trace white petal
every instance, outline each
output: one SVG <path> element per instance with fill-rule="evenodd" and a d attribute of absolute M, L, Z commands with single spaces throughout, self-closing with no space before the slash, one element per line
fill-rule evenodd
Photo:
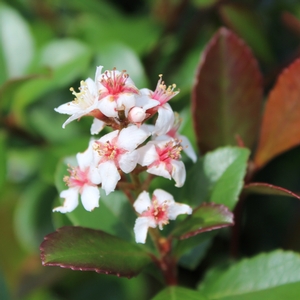
<path fill-rule="evenodd" d="M 95 167 L 91 167 L 89 173 L 89 178 L 92 183 L 96 185 L 100 184 L 102 180 L 99 172 L 99 169 Z"/>
<path fill-rule="evenodd" d="M 156 225 L 151 218 L 145 217 L 138 217 L 136 220 L 134 227 L 134 230 L 136 243 L 145 243 L 147 235 L 148 229 L 150 227 L 156 228 Z"/>
<path fill-rule="evenodd" d="M 136 101 L 135 94 L 129 93 L 122 93 L 124 94 L 120 94 L 118 99 L 117 101 L 117 105 L 116 109 L 119 110 L 125 110 L 125 116 L 127 116 L 130 109 L 135 106 Z"/>
<path fill-rule="evenodd" d="M 113 97 L 114 96 L 109 95 L 104 98 L 100 100 L 98 104 L 98 108 L 105 116 L 110 117 L 118 117 L 118 113 L 116 110 L 117 103 L 116 102 Z"/>
<path fill-rule="evenodd" d="M 97 91 L 97 95 L 101 87 L 103 88 L 103 86 L 100 82 L 100 81 L 102 77 L 102 70 L 103 66 L 99 66 L 96 68 L 95 79 L 95 83 Z"/>
<path fill-rule="evenodd" d="M 136 150 L 134 151 L 125 153 L 122 155 L 121 156 L 119 160 L 119 166 L 121 170 L 125 173 L 130 173 L 136 167 L 138 159 L 139 156 L 137 151 Z"/>
<path fill-rule="evenodd" d="M 86 211 L 92 211 L 94 208 L 99 207 L 99 201 L 100 195 L 99 188 L 95 186 L 84 185 L 83 190 L 81 196 L 81 200 L 84 207 Z"/>
<path fill-rule="evenodd" d="M 133 125 L 123 129 L 120 131 L 117 144 L 119 148 L 125 149 L 131 151 L 135 149 L 142 143 L 147 139 L 150 134 L 148 130 L 147 132 L 147 127 L 143 127 L 139 128 L 137 126 Z"/>
<path fill-rule="evenodd" d="M 171 204 L 168 210 L 168 216 L 170 220 L 174 220 L 176 219 L 178 215 L 183 214 L 191 214 L 192 212 L 192 208 L 186 204 L 178 203 L 174 203 L 172 206 Z"/>
<path fill-rule="evenodd" d="M 172 177 L 175 181 L 176 184 L 174 185 L 177 187 L 182 187 L 185 181 L 186 177 L 186 172 L 185 167 L 182 161 L 173 160 L 172 163 Z"/>
<path fill-rule="evenodd" d="M 105 127 L 106 123 L 96 118 L 94 118 L 90 131 L 91 134 L 93 135 L 97 134 Z"/>
<path fill-rule="evenodd" d="M 179 140 L 181 140 L 181 145 L 183 146 L 183 150 L 191 160 L 195 163 L 197 160 L 197 156 L 190 142 L 187 137 L 182 135 L 178 135 Z"/>
<path fill-rule="evenodd" d="M 94 81 L 91 78 L 87 78 L 85 81 L 87 85 L 89 91 L 91 95 L 98 97 L 96 96 L 98 96 L 98 92 Z"/>
<path fill-rule="evenodd" d="M 83 170 L 90 166 L 91 166 L 93 159 L 92 145 L 94 142 L 94 140 L 92 140 L 89 142 L 89 146 L 87 150 L 82 153 L 77 153 L 76 157 L 78 164 L 78 165 L 82 171 Z"/>
<path fill-rule="evenodd" d="M 111 142 L 114 138 L 118 136 L 119 130 L 115 130 L 115 131 L 109 133 L 101 137 L 98 141 L 102 143 Z"/>
<path fill-rule="evenodd" d="M 102 187 L 105 191 L 107 196 L 110 192 L 114 191 L 118 181 L 122 178 L 121 177 L 115 165 L 112 161 L 107 161 L 107 162 L 100 164 L 98 168 L 99 169 L 99 173 L 102 179 Z"/>
<path fill-rule="evenodd" d="M 158 117 L 155 124 L 155 129 L 154 133 L 155 133 L 158 135 L 162 135 L 167 133 L 172 127 L 174 123 L 174 113 L 171 107 L 168 103 L 163 104 L 165 105 L 159 107 L 158 110 Z"/>
<path fill-rule="evenodd" d="M 151 98 L 150 97 L 150 93 L 151 91 L 147 89 L 141 89 L 140 92 L 141 95 L 136 97 L 136 106 L 141 107 L 145 110 L 155 107 L 161 104 L 160 103 L 160 102 Z"/>
<path fill-rule="evenodd" d="M 175 203 L 173 196 L 169 193 L 161 189 L 158 189 L 154 190 L 153 194 L 156 198 L 158 202 L 159 205 L 165 202 L 166 200 L 171 206 L 174 202 Z"/>
<path fill-rule="evenodd" d="M 153 174 L 159 176 L 161 176 L 168 179 L 171 179 L 171 176 L 169 172 L 167 171 L 165 163 L 160 162 L 162 163 L 159 163 L 159 164 L 148 168 L 147 171 L 148 173 Z"/>
<path fill-rule="evenodd" d="M 156 151 L 156 149 L 153 143 L 152 142 L 148 142 L 146 145 L 138 149 L 137 150 L 139 154 L 139 156 L 138 163 L 143 166 L 147 166 L 156 161 L 160 158 L 159 157 Z"/>
<path fill-rule="evenodd" d="M 72 101 L 61 105 L 57 108 L 53 109 L 57 112 L 63 114 L 67 114 L 72 115 L 76 113 L 81 112 L 82 110 L 79 106 Z"/>
<path fill-rule="evenodd" d="M 60 197 L 65 199 L 63 205 L 59 207 L 54 208 L 53 211 L 54 212 L 58 212 L 65 213 L 73 211 L 78 205 L 78 189 L 76 188 L 70 188 L 70 189 L 62 191 L 60 194 Z"/>
<path fill-rule="evenodd" d="M 136 211 L 140 214 L 141 214 L 145 211 L 148 210 L 149 207 L 151 207 L 151 200 L 148 192 L 144 191 L 143 192 L 139 194 L 138 198 L 136 200 L 133 205 Z"/>

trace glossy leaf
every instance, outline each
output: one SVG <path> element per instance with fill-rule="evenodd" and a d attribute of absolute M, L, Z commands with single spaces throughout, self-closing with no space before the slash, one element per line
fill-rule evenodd
<path fill-rule="evenodd" d="M 6 156 L 7 151 L 6 147 L 7 139 L 6 132 L 2 130 L 0 130 L 0 192 L 6 180 L 7 166 L 7 154 Z"/>
<path fill-rule="evenodd" d="M 198 291 L 193 290 L 178 286 L 170 286 L 162 291 L 153 298 L 151 299 L 154 300 L 183 300 L 181 299 L 188 300 L 209 300 L 203 294 Z"/>
<path fill-rule="evenodd" d="M 210 41 L 203 54 L 197 71 L 195 84 L 193 88 L 192 99 L 192 112 L 197 141 L 198 146 L 201 152 L 212 150 L 220 146 L 229 145 L 237 145 L 237 139 L 241 139 L 246 147 L 252 148 L 256 140 L 261 118 L 262 94 L 262 79 L 257 62 L 246 44 L 229 30 L 221 28 Z"/>
<path fill-rule="evenodd" d="M 15 232 L 19 242 L 26 251 L 33 253 L 38 252 L 39 245 L 45 235 L 54 230 L 52 223 L 51 203 L 55 193 L 55 189 L 51 186 L 49 186 L 40 181 L 34 181 L 33 183 L 28 185 L 24 190 L 15 209 L 14 222 Z"/>
<path fill-rule="evenodd" d="M 202 158 L 197 161 L 188 173 L 186 182 L 182 189 L 181 197 L 189 204 L 194 207 L 196 207 L 203 202 L 212 202 L 225 205 L 231 209 L 233 209 L 238 199 L 239 194 L 243 186 L 247 165 L 247 161 L 250 153 L 248 149 L 235 147 L 224 147 L 208 153 Z"/>
<path fill-rule="evenodd" d="M 300 59 L 298 59 L 282 72 L 277 81 L 273 89 L 270 93 L 267 101 L 263 118 L 262 127 L 257 150 L 255 156 L 254 161 L 257 167 L 260 168 L 276 156 L 300 144 L 300 76 Z"/>
<path fill-rule="evenodd" d="M 95 271 L 99 273 L 111 274 L 128 277 L 136 276 L 145 266 L 151 262 L 151 257 L 138 246 L 125 241 L 99 230 L 95 230 L 81 227 L 62 227 L 55 232 L 46 236 L 40 248 L 43 265 L 48 266 L 58 266 L 75 270 L 88 271 Z"/>
<path fill-rule="evenodd" d="M 188 217 L 175 228 L 171 234 L 172 236 L 181 239 L 185 239 L 197 235 L 197 234 L 222 228 L 234 225 L 233 214 L 223 205 L 217 205 L 213 203 L 204 203 L 194 210 L 192 215 Z"/>
<path fill-rule="evenodd" d="M 33 40 L 30 32 L 29 27 L 18 12 L 2 3 L 0 5 L 0 65 L 2 65 L 0 74 L 0 82 L 2 82 L 6 79 L 23 75 L 30 62 L 33 57 L 34 53 Z"/>
<path fill-rule="evenodd" d="M 249 9 L 249 7 L 231 3 L 229 4 L 221 5 L 219 11 L 222 18 L 225 24 L 232 30 L 237 33 L 240 37 L 244 39 L 251 48 L 257 57 L 258 57 L 268 64 L 274 61 L 274 55 L 270 46 L 266 33 L 263 21 L 265 20 L 258 15 L 254 10 Z"/>
<path fill-rule="evenodd" d="M 274 300 L 285 299 L 298 299 L 300 288 L 300 275 L 299 271 L 300 265 L 300 258 L 299 254 L 288 251 L 283 251 L 279 250 L 266 254 L 262 254 L 250 259 L 245 259 L 233 265 L 226 270 L 216 269 L 209 272 L 204 280 L 199 289 L 204 294 L 210 299 L 235 300 L 249 300 L 270 299 Z"/>
<path fill-rule="evenodd" d="M 292 197 L 296 198 L 300 200 L 300 195 L 298 195 L 289 190 L 286 189 L 281 187 L 266 183 L 262 183 L 254 182 L 255 183 L 251 183 L 244 186 L 244 191 L 247 192 L 252 193 L 263 194 L 279 196 L 283 196 Z"/>

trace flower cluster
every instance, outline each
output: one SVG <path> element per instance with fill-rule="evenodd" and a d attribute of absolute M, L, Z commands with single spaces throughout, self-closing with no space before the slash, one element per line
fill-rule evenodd
<path fill-rule="evenodd" d="M 78 153 L 76 157 L 78 166 L 70 166 L 69 172 L 70 174 L 63 179 L 69 188 L 61 192 L 60 196 L 65 199 L 63 205 L 53 209 L 62 213 L 71 212 L 77 207 L 79 195 L 85 209 L 90 211 L 99 206 L 99 200 L 100 196 L 99 187 L 103 189 L 107 195 L 114 191 L 124 174 L 132 173 L 140 164 L 140 169 L 157 176 L 161 176 L 175 181 L 175 186 L 180 187 L 184 184 L 186 176 L 185 166 L 181 160 L 181 151 L 185 151 L 188 156 L 195 162 L 196 156 L 187 138 L 178 133 L 180 119 L 173 111 L 168 101 L 178 94 L 175 85 L 166 86 L 160 74 L 155 91 L 147 89 L 138 89 L 128 74 L 124 71 L 113 70 L 102 72 L 103 67 L 99 66 L 96 71 L 95 80 L 89 78 L 80 83 L 79 93 L 72 88 L 70 89 L 75 99 L 54 109 L 59 113 L 71 115 L 63 125 L 63 128 L 73 120 L 78 120 L 84 116 L 92 116 L 94 119 L 90 130 L 91 134 L 98 134 L 105 127 L 110 128 L 110 132 L 104 135 L 99 139 L 91 139 L 88 149 L 83 153 Z M 134 204 L 135 209 L 140 215 L 135 226 L 136 242 L 145 242 L 148 227 L 158 227 L 162 230 L 162 225 L 167 224 L 169 219 L 175 219 L 178 214 L 185 213 L 190 214 L 191 210 L 187 205 L 175 203 L 171 195 L 161 190 L 155 190 L 152 203 L 147 192 L 142 192 Z"/>

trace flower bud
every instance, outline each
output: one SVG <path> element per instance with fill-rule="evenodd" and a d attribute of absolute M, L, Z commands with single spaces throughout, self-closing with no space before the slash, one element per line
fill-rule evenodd
<path fill-rule="evenodd" d="M 128 117 L 129 121 L 134 124 L 139 124 L 139 125 L 144 121 L 146 117 L 146 113 L 144 109 L 139 107 L 133 107 L 129 112 Z"/>

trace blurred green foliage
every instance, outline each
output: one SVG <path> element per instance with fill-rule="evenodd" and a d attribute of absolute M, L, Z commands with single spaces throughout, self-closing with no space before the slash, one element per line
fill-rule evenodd
<path fill-rule="evenodd" d="M 69 222 L 64 215 L 53 214 L 51 209 L 59 199 L 54 180 L 62 158 L 84 150 L 89 140 L 88 131 L 92 120 L 87 118 L 61 129 L 65 117 L 54 112 L 53 108 L 73 99 L 68 87 L 77 88 L 81 79 L 94 76 L 96 65 L 104 65 L 104 69 L 126 69 L 138 87 L 154 89 L 158 74 L 163 73 L 167 85 L 175 82 L 181 91 L 172 104 L 174 110 L 181 111 L 186 118 L 182 133 L 188 136 L 195 145 L 190 115 L 190 97 L 196 68 L 203 49 L 215 31 L 221 26 L 226 26 L 246 41 L 257 58 L 265 79 L 264 83 L 265 93 L 269 91 L 277 76 L 285 66 L 300 55 L 300 2 L 295 0 L 261 1 L 182 0 L 152 1 L 147 0 L 131 1 L 77 0 L 69 1 L 9 0 L 0 2 L 0 238 L 0 299 L 46 300 L 79 299 L 150 299 L 161 287 L 160 282 L 147 274 L 130 280 L 91 273 L 73 272 L 69 270 L 42 267 L 39 255 L 39 247 L 44 235 Z M 240 255 L 249 255 L 279 247 L 300 250 L 299 227 L 300 205 L 294 200 L 285 201 L 265 196 L 251 196 L 247 202 L 240 251 Z M 279 185 L 295 191 L 300 190 L 300 149 L 296 148 L 272 161 L 258 174 L 256 179 Z M 183 284 L 193 288 L 209 265 L 222 259 L 228 250 L 228 231 L 223 231 L 209 248 L 208 257 L 192 272 L 182 267 L 179 271 Z"/>

